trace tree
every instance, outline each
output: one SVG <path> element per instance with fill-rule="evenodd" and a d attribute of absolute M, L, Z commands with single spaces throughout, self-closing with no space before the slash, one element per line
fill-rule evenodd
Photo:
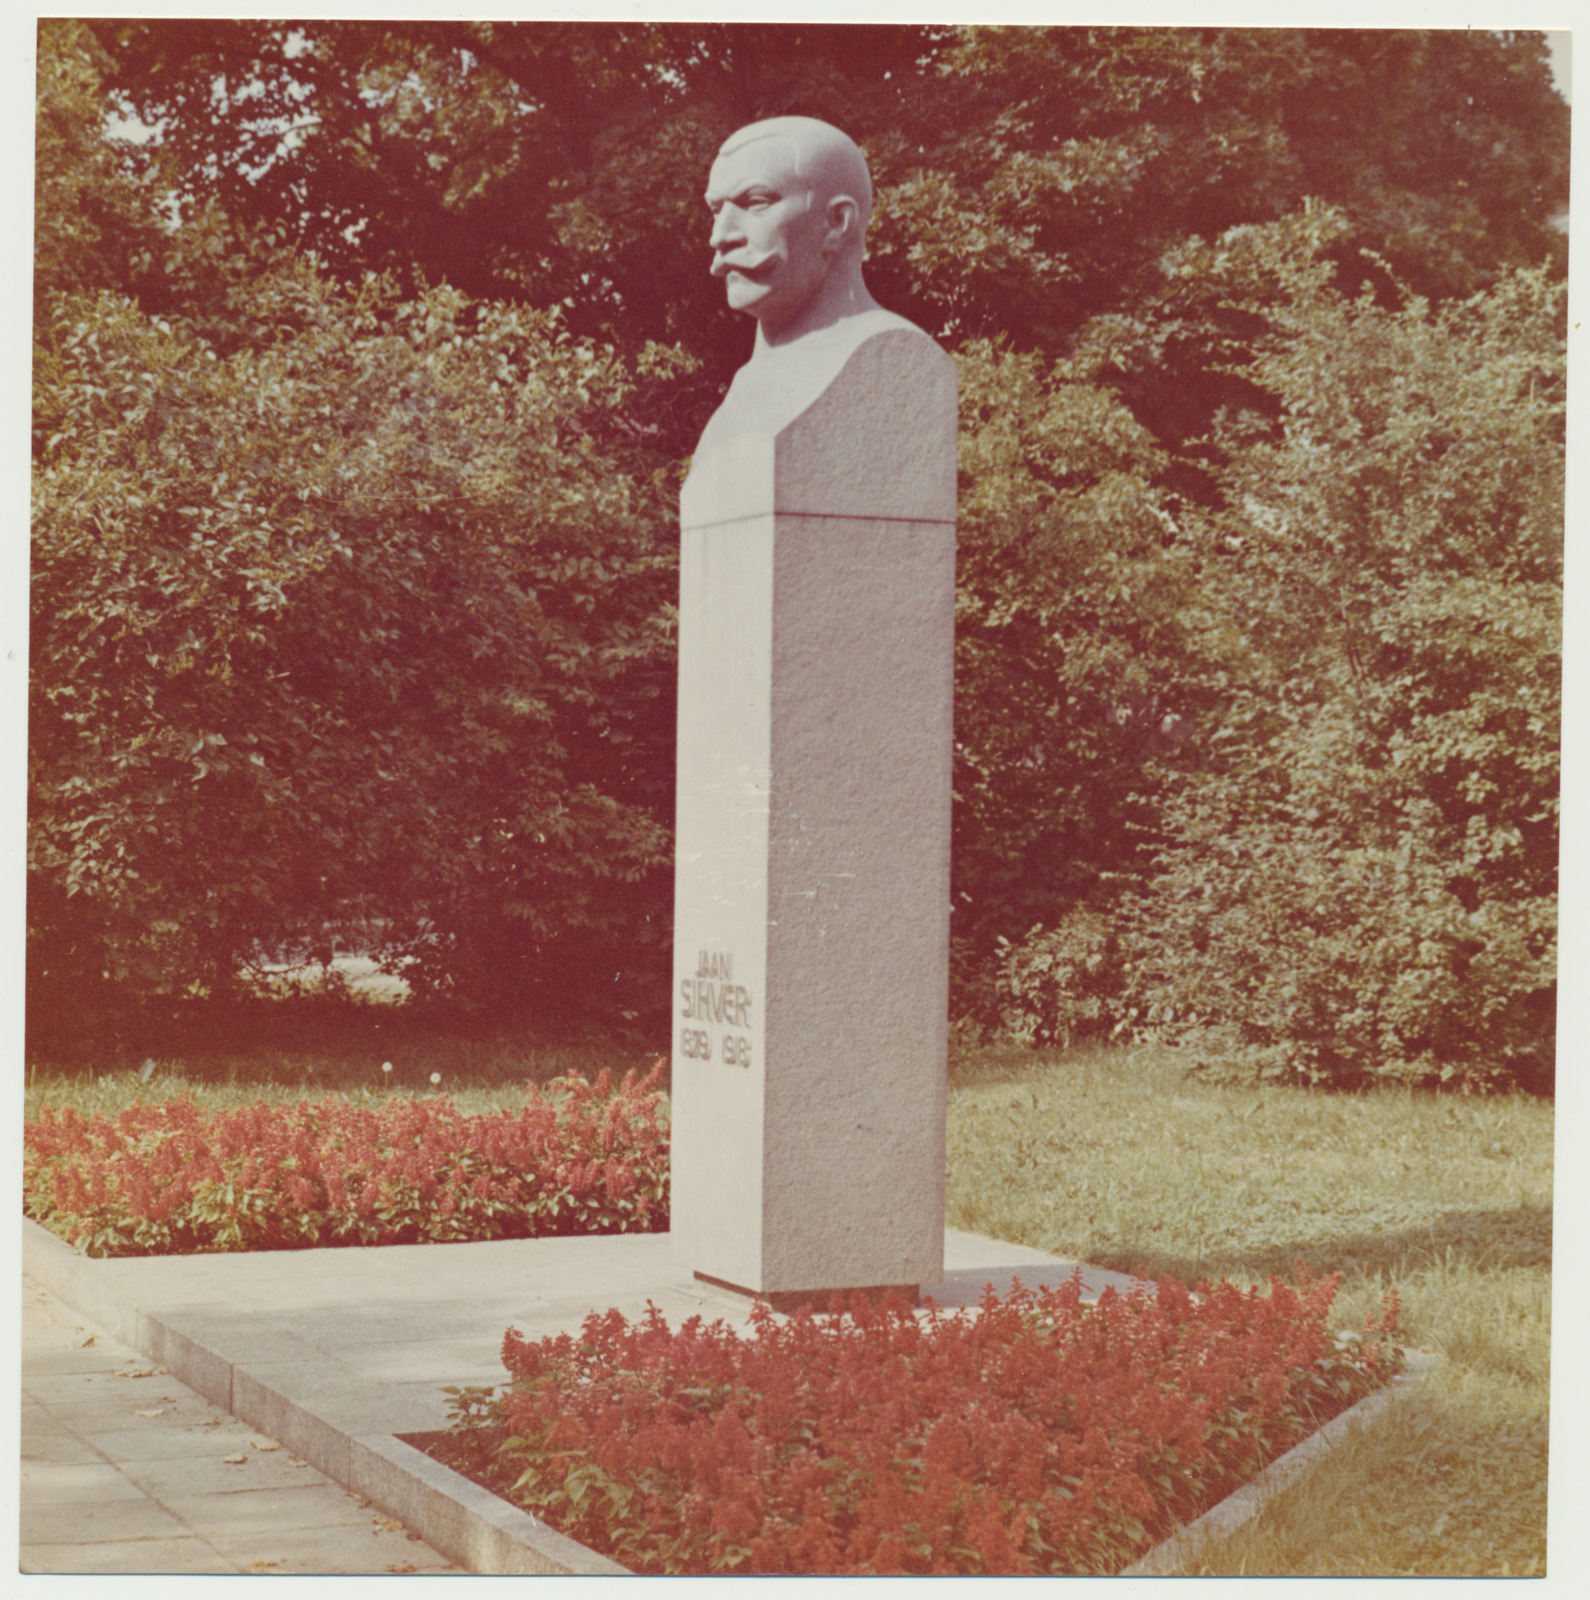
<path fill-rule="evenodd" d="M 104 138 L 104 100 L 102 77 L 111 61 L 84 23 L 52 21 L 41 24 L 40 78 L 35 131 L 35 319 L 44 316 L 51 294 L 101 286 L 131 290 L 148 254 L 162 242 L 161 231 L 150 210 L 136 165 Z"/>
<path fill-rule="evenodd" d="M 1411 292 L 1395 307 L 1339 292 L 1322 252 L 1341 220 L 1318 214 L 1224 240 L 1211 259 L 1182 267 L 1235 282 L 1261 264 L 1279 292 L 1248 307 L 1271 328 L 1250 377 L 1279 401 L 1283 425 L 1227 439 L 1226 503 L 1195 529 L 1209 624 L 1200 652 L 1225 664 L 1231 689 L 1202 734 L 1215 759 L 1174 773 L 1158 808 L 1158 874 L 1124 901 L 1121 1020 L 1146 1024 L 1202 1060 L 1276 1077 L 1353 1084 L 1376 1078 L 1540 1082 L 1555 1009 L 1565 372 L 1564 295 L 1544 269 L 1510 274 L 1489 291 L 1436 311 Z M 1039 936 L 1017 964 L 1030 1029 L 1054 1025 L 1033 1000 L 1057 952 L 1052 936 Z"/>
<path fill-rule="evenodd" d="M 1350 221 L 1337 255 L 1350 266 L 1369 247 L 1432 299 L 1475 292 L 1506 266 L 1565 261 L 1565 242 L 1549 225 L 1568 194 L 1567 108 L 1552 88 L 1543 35 L 1457 30 L 1013 28 L 672 24 L 103 21 L 93 26 L 117 64 L 114 85 L 162 135 L 168 181 L 190 198 L 213 192 L 230 215 L 278 227 L 352 279 L 371 267 L 489 298 L 565 305 L 573 330 L 629 349 L 651 339 L 680 343 L 704 364 L 673 398 L 679 424 L 659 444 L 685 454 L 746 348 L 746 331 L 704 288 L 700 184 L 717 144 L 738 124 L 792 110 L 838 121 L 868 149 L 878 194 L 868 274 L 879 299 L 951 342 L 997 336 L 1059 358 L 1091 330 L 1112 352 L 1104 376 L 1165 445 L 1184 446 L 1234 391 L 1208 364 L 1207 310 L 1177 304 L 1162 263 L 1183 242 L 1290 215 L 1310 196 L 1336 205 Z"/>
<path fill-rule="evenodd" d="M 66 864 L 98 837 L 147 850 L 170 822 L 160 883 L 213 948 L 361 904 L 398 918 L 437 983 L 505 996 L 528 965 L 575 998 L 624 929 L 662 940 L 671 750 L 671 487 L 748 341 L 705 279 L 699 180 L 725 133 L 758 116 L 798 110 L 841 122 L 867 146 L 877 185 L 868 278 L 878 295 L 957 349 L 963 376 L 955 923 L 960 1007 L 980 1020 L 1047 1000 L 1056 971 L 1092 973 L 1086 1026 L 1103 1025 L 1127 983 L 1118 911 L 1175 839 L 1192 848 L 1191 796 L 1236 764 L 1190 733 L 1252 721 L 1253 749 L 1289 736 L 1280 703 L 1337 704 L 1331 678 L 1277 679 L 1285 651 L 1256 643 L 1292 604 L 1284 582 L 1261 592 L 1224 542 L 1261 491 L 1245 477 L 1301 392 L 1281 382 L 1269 339 L 1306 300 L 1286 239 L 1301 228 L 1350 303 L 1398 316 L 1418 297 L 1430 319 L 1529 266 L 1560 279 L 1565 246 L 1548 221 L 1566 198 L 1567 124 L 1538 35 L 1416 31 L 106 21 L 45 25 L 43 195 L 39 293 L 40 631 L 51 662 L 36 725 L 39 928 L 89 928 L 93 952 L 155 937 L 109 890 L 66 896 Z M 212 774 L 207 733 L 278 726 L 280 812 L 189 880 L 173 868 L 205 826 L 188 793 L 105 776 L 123 742 L 93 731 L 117 695 L 147 702 L 122 731 L 167 727 Z M 196 669 L 179 697 L 155 695 L 124 638 L 156 626 L 155 581 L 207 612 L 204 626 L 267 678 Z M 119 154 L 93 131 L 107 104 L 121 104 L 159 134 Z M 110 698 L 70 725 L 67 680 L 78 668 Z M 361 752 L 390 739 L 389 781 L 359 791 Z M 206 501 L 205 482 L 235 459 L 249 499 Z M 218 530 L 212 555 L 193 554 L 182 505 L 201 508 Z M 338 492 L 295 501 L 331 453 Z M 355 692 L 367 676 L 391 687 L 383 720 Z M 439 677 L 423 683 L 406 651 L 423 646 Z M 247 600 L 260 572 L 283 600 Z M 181 633 L 150 653 L 183 662 Z M 118 528 L 103 551 L 90 513 Z M 440 441 L 427 464 L 404 441 Z"/>
<path fill-rule="evenodd" d="M 1098 914 L 1150 863 L 1141 828 L 1154 809 L 1159 756 L 1174 746 L 1192 713 L 1214 704 L 1188 629 L 1197 612 L 1196 574 L 1162 485 L 1164 451 L 1084 364 L 1045 361 L 976 339 L 960 351 L 961 489 L 958 522 L 954 862 L 955 1009 L 964 1020 L 990 1027 L 1000 1019 L 994 972 L 1005 940 L 1071 915 Z"/>
<path fill-rule="evenodd" d="M 557 313 L 474 306 L 449 289 L 405 300 L 375 277 L 348 292 L 308 261 L 235 229 L 213 213 L 160 238 L 160 265 L 206 260 L 213 292 L 184 315 L 156 316 L 115 289 L 47 285 L 45 326 L 36 350 L 29 909 L 36 1018 L 103 979 L 147 993 L 223 988 L 248 956 L 361 913 L 380 917 L 422 957 L 414 978 L 488 1006 L 577 1010 L 601 966 L 602 989 L 634 1004 L 665 950 L 672 693 L 666 489 L 634 471 L 623 443 L 636 372 L 565 330 Z M 637 369 L 666 372 L 661 352 Z"/>

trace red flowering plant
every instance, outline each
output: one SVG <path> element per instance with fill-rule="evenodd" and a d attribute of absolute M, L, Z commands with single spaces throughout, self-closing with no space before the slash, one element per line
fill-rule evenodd
<path fill-rule="evenodd" d="M 167 1254 L 655 1231 L 668 1227 L 668 1135 L 658 1087 L 661 1065 L 643 1080 L 629 1073 L 616 1091 L 606 1071 L 593 1083 L 576 1077 L 529 1089 L 522 1111 L 467 1115 L 446 1098 L 391 1098 L 366 1107 L 343 1099 L 202 1113 L 187 1096 L 159 1104 L 136 1104 L 114 1118 L 45 1108 L 24 1135 L 25 1212 L 88 1255 Z"/>
<path fill-rule="evenodd" d="M 654 1306 L 634 1325 L 616 1311 L 590 1316 L 580 1337 L 505 1338 L 502 1357 L 513 1381 L 505 1391 L 453 1389 L 454 1429 L 432 1450 L 568 1535 L 640 1573 L 933 1574 L 1111 1573 L 1400 1369 L 1394 1294 L 1357 1343 L 1339 1344 L 1325 1328 L 1338 1280 L 1271 1282 L 1269 1293 L 1204 1282 L 1193 1292 L 1170 1280 L 1083 1306 L 1080 1274 L 1062 1289 L 987 1293 L 977 1311 L 915 1313 L 897 1299 L 785 1319 L 758 1305 L 750 1338 L 694 1317 L 673 1333 Z"/>

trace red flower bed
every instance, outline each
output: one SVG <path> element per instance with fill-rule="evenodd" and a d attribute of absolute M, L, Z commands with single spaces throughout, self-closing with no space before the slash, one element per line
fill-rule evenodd
<path fill-rule="evenodd" d="M 1337 1280 L 1271 1285 L 1269 1295 L 1206 1282 L 1193 1293 L 1173 1281 L 1084 1308 L 1079 1277 L 1064 1289 L 989 1294 L 978 1311 L 917 1316 L 899 1301 L 783 1321 L 759 1307 L 752 1339 L 695 1318 L 671 1333 L 657 1310 L 633 1326 L 616 1311 L 588 1318 L 581 1338 L 505 1339 L 502 1356 L 514 1382 L 505 1392 L 456 1390 L 454 1430 L 433 1451 L 560 1530 L 639 1573 L 1049 1574 L 1114 1572 L 1397 1371 L 1394 1298 L 1360 1341 L 1340 1349 L 1325 1327 Z"/>
<path fill-rule="evenodd" d="M 203 1114 L 187 1096 L 163 1104 L 135 1105 L 114 1118 L 47 1109 L 24 1129 L 24 1202 L 26 1213 L 89 1255 L 166 1254 L 657 1231 L 668 1227 L 668 1135 L 659 1117 L 658 1069 L 640 1082 L 630 1073 L 615 1092 L 605 1071 L 594 1084 L 574 1078 L 530 1090 L 521 1113 L 464 1114 L 446 1098 L 390 1098 L 366 1106 L 340 1098 Z"/>

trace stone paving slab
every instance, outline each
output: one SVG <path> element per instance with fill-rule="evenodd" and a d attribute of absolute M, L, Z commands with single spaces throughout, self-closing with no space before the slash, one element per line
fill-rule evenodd
<path fill-rule="evenodd" d="M 315 1574 L 456 1573 L 459 1569 L 361 1496 L 348 1492 L 267 1436 L 227 1415 L 34 1284 L 24 1282 L 23 1306 L 19 1568 L 26 1574 Z"/>
<path fill-rule="evenodd" d="M 234 1570 L 378 1572 L 401 1570 L 618 1574 L 622 1570 L 488 1494 L 403 1441 L 442 1429 L 448 1420 L 445 1386 L 504 1383 L 500 1345 L 511 1326 L 528 1335 L 577 1331 L 591 1312 L 617 1309 L 634 1320 L 654 1304 L 674 1327 L 692 1315 L 746 1329 L 751 1301 L 698 1281 L 673 1258 L 666 1234 L 88 1261 L 32 1223 L 24 1222 L 24 1271 L 107 1331 L 78 1358 L 50 1342 L 28 1348 L 24 1369 L 46 1388 L 32 1397 L 45 1409 L 30 1437 L 55 1466 L 79 1459 L 70 1453 L 75 1439 L 95 1452 L 84 1459 L 126 1469 L 127 1480 L 176 1526 L 144 1510 L 148 1526 L 136 1536 L 110 1530 L 93 1541 L 100 1560 L 124 1560 L 112 1552 L 135 1542 L 160 1560 L 193 1564 L 144 1570 L 229 1570 L 204 1566 L 207 1548 Z M 945 1282 L 923 1288 L 942 1307 L 976 1306 L 988 1284 L 1007 1292 L 1014 1276 L 1031 1285 L 1065 1283 L 1076 1266 L 1024 1247 L 947 1233 Z M 195 1480 L 185 1461 L 246 1451 L 250 1430 L 259 1430 L 357 1497 L 338 1506 L 310 1506 L 311 1497 L 271 1476 L 268 1487 L 242 1488 L 223 1478 L 209 1492 L 188 1493 Z M 411 1543 L 395 1563 L 373 1547 L 333 1557 L 311 1554 L 333 1537 L 313 1532 L 323 1521 L 354 1530 L 357 1545 L 370 1523 L 367 1502 L 404 1521 L 431 1546 Z M 38 1502 L 27 1515 L 47 1518 L 25 1532 L 24 1556 L 45 1565 L 69 1542 Z M 114 1363 L 155 1362 L 185 1380 L 117 1378 Z M 1086 1268 L 1084 1294 L 1126 1290 L 1128 1275 Z M 282 1519 L 294 1523 L 291 1558 L 265 1549 Z M 33 1356 L 50 1355 L 50 1371 L 25 1365 Z M 161 1410 L 160 1418 L 138 1418 L 138 1410 Z"/>
<path fill-rule="evenodd" d="M 368 1535 L 371 1520 L 353 1496 L 325 1494 L 318 1483 L 292 1487 L 275 1487 L 163 1496 L 163 1504 L 194 1533 L 212 1540 L 256 1535 L 286 1529 L 299 1530 L 337 1526 L 358 1527 Z"/>
<path fill-rule="evenodd" d="M 100 1459 L 64 1463 L 32 1461 L 28 1463 L 29 1499 L 35 1505 L 72 1504 L 86 1501 L 97 1503 L 121 1499 L 138 1501 L 142 1496 L 140 1487 L 113 1464 Z M 213 1478 L 214 1468 L 203 1462 L 203 1469 Z"/>
<path fill-rule="evenodd" d="M 127 1431 L 120 1429 L 82 1437 L 100 1456 L 118 1466 L 133 1462 L 179 1458 L 199 1453 L 205 1458 L 219 1461 L 224 1453 L 234 1453 L 247 1448 L 253 1430 L 240 1429 L 229 1434 L 218 1429 L 202 1431 L 184 1426 L 152 1427 Z"/>
<path fill-rule="evenodd" d="M 111 1433 L 147 1431 L 150 1422 L 164 1418 L 175 1424 L 201 1426 L 213 1413 L 202 1397 L 190 1392 L 180 1395 L 170 1392 L 170 1399 L 157 1400 L 143 1394 L 96 1395 L 80 1400 L 52 1399 L 35 1394 L 57 1421 L 83 1438 L 93 1438 Z"/>
<path fill-rule="evenodd" d="M 235 1575 L 241 1570 L 202 1539 L 193 1536 L 185 1538 L 95 1542 L 92 1546 L 70 1541 L 62 1544 L 23 1543 L 20 1570 L 26 1574 L 216 1574 Z"/>
<path fill-rule="evenodd" d="M 22 1522 L 23 1558 L 26 1563 L 26 1546 L 31 1543 L 58 1544 L 75 1540 L 83 1545 L 157 1538 L 182 1538 L 195 1532 L 163 1505 L 141 1494 L 131 1499 L 82 1504 L 34 1503 L 24 1487 Z"/>
<path fill-rule="evenodd" d="M 47 1412 L 54 1403 L 78 1405 L 104 1404 L 122 1408 L 145 1399 L 145 1395 L 117 1376 L 117 1368 L 112 1367 L 100 1373 L 64 1372 L 36 1374 L 30 1363 L 27 1393 L 29 1398 Z"/>
<path fill-rule="evenodd" d="M 279 1445 L 267 1452 L 257 1448 L 260 1443 L 275 1444 L 249 1429 L 249 1442 L 234 1444 L 229 1440 L 217 1457 L 213 1444 L 203 1455 L 155 1457 L 117 1463 L 118 1472 L 135 1488 L 168 1503 L 170 1496 L 302 1487 L 305 1483 L 320 1483 L 321 1477 L 304 1461 Z"/>
<path fill-rule="evenodd" d="M 261 1575 L 284 1576 L 317 1575 L 379 1576 L 409 1573 L 431 1575 L 457 1574 L 461 1570 L 424 1544 L 403 1541 L 403 1536 L 382 1529 L 359 1526 L 296 1531 L 288 1543 L 273 1533 L 214 1534 L 210 1541 L 234 1569 Z"/>
<path fill-rule="evenodd" d="M 56 1374 L 97 1374 L 112 1375 L 125 1365 L 121 1358 L 96 1346 L 91 1350 L 57 1349 L 29 1343 L 25 1334 L 22 1349 L 29 1374 L 40 1378 Z"/>
<path fill-rule="evenodd" d="M 43 1434 L 23 1432 L 23 1459 L 30 1464 L 88 1464 L 101 1462 L 106 1459 L 101 1452 L 68 1431 L 62 1431 Z"/>

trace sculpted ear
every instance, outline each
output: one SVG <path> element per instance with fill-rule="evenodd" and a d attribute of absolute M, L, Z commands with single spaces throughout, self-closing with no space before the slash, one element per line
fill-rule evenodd
<path fill-rule="evenodd" d="M 830 199 L 826 208 L 825 218 L 827 227 L 824 243 L 826 249 L 837 251 L 854 237 L 859 227 L 860 206 L 852 196 L 841 194 Z"/>

